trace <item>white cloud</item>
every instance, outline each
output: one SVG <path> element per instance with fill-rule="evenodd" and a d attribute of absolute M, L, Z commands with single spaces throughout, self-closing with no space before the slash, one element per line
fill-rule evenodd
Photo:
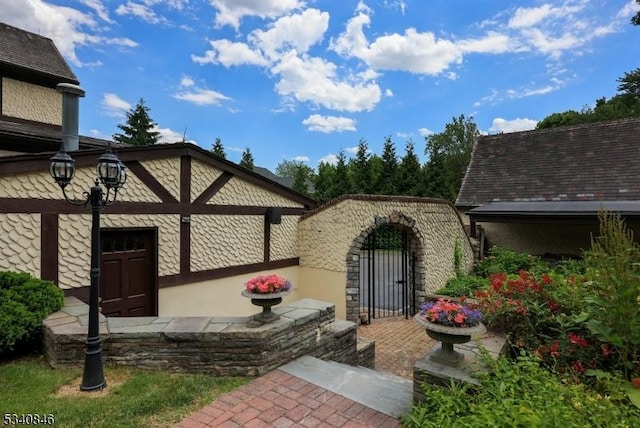
<path fill-rule="evenodd" d="M 121 4 L 116 8 L 115 13 L 122 16 L 131 15 L 141 19 L 146 22 L 152 24 L 156 24 L 165 23 L 169 21 L 165 18 L 156 14 L 154 10 L 149 7 L 148 5 L 140 3 L 136 3 L 128 0 L 126 4 Z"/>
<path fill-rule="evenodd" d="M 202 106 L 209 105 L 220 105 L 222 101 L 229 100 L 232 99 L 218 92 L 204 88 L 194 87 L 192 90 L 179 92 L 173 95 L 173 97 L 180 100 L 189 102 L 193 104 Z"/>
<path fill-rule="evenodd" d="M 107 116 L 116 117 L 125 117 L 125 113 L 132 108 L 131 104 L 121 98 L 117 95 L 113 93 L 105 93 L 102 98 L 101 105 L 103 109 L 103 113 Z"/>
<path fill-rule="evenodd" d="M 308 163 L 310 160 L 311 159 L 307 156 L 296 156 L 292 159 L 297 162 L 301 162 Z"/>
<path fill-rule="evenodd" d="M 355 131 L 356 129 L 354 119 L 344 117 L 328 116 L 324 116 L 317 114 L 313 114 L 302 121 L 302 124 L 306 126 L 310 131 L 314 131 L 326 133 L 349 131 Z"/>
<path fill-rule="evenodd" d="M 189 76 L 183 76 L 180 82 L 180 86 L 185 87 L 190 87 L 194 85 L 195 83 L 193 79 Z"/>
<path fill-rule="evenodd" d="M 386 97 L 393 97 L 394 95 L 393 91 L 390 89 L 386 89 L 384 94 L 385 94 Z"/>
<path fill-rule="evenodd" d="M 186 130 L 182 132 L 175 131 L 169 128 L 161 128 L 157 126 L 152 130 L 160 133 L 160 137 L 158 142 L 161 144 L 168 144 L 172 143 L 181 142 L 186 139 L 188 143 L 197 144 L 194 140 L 190 140 L 186 138 Z"/>
<path fill-rule="evenodd" d="M 323 157 L 318 160 L 318 163 L 326 163 L 332 165 L 336 165 L 338 162 L 338 156 L 334 154 L 329 154 Z"/>
<path fill-rule="evenodd" d="M 509 20 L 508 25 L 511 28 L 523 28 L 530 27 L 541 22 L 552 13 L 552 8 L 550 4 L 545 4 L 539 7 L 529 8 L 518 8 L 511 19 Z"/>
<path fill-rule="evenodd" d="M 110 23 L 115 22 L 109 17 L 108 12 L 100 0 L 82 0 L 82 3 L 88 7 L 94 10 L 97 16 L 104 21 Z"/>
<path fill-rule="evenodd" d="M 399 70 L 419 74 L 438 75 L 454 64 L 462 63 L 462 49 L 451 41 L 442 39 L 438 40 L 432 32 L 419 32 L 413 28 L 407 28 L 403 34 L 394 33 L 381 36 L 369 43 L 363 31 L 363 27 L 370 24 L 370 17 L 361 12 L 350 20 L 344 33 L 331 42 L 331 49 L 346 57 L 354 57 L 363 61 L 375 70 Z"/>
<path fill-rule="evenodd" d="M 511 52 L 517 49 L 512 39 L 508 35 L 491 31 L 485 36 L 480 38 L 464 39 L 457 42 L 457 44 L 464 53 L 502 54 L 501 53 Z"/>
<path fill-rule="evenodd" d="M 292 52 L 270 70 L 281 78 L 276 85 L 276 92 L 283 96 L 292 96 L 297 102 L 308 102 L 334 110 L 352 112 L 371 111 L 381 98 L 381 91 L 376 82 L 362 80 L 361 76 L 353 76 L 352 81 L 340 80 L 337 76 L 336 65 L 321 58 L 313 57 L 299 57 Z"/>
<path fill-rule="evenodd" d="M 348 147 L 344 149 L 344 152 L 348 154 L 354 155 L 356 154 L 358 150 L 358 146 L 351 146 L 353 147 Z"/>
<path fill-rule="evenodd" d="M 492 123 L 491 127 L 489 128 L 489 132 L 494 133 L 508 133 L 512 132 L 525 131 L 535 129 L 538 121 L 532 119 L 522 118 L 517 118 L 512 120 L 508 120 L 501 118 L 495 118 Z"/>
<path fill-rule="evenodd" d="M 191 60 L 199 64 L 220 64 L 226 67 L 245 65 L 267 66 L 269 63 L 262 55 L 259 51 L 253 49 L 245 43 L 237 42 L 232 42 L 225 39 L 210 41 L 211 50 L 207 50 L 203 56 L 191 55 Z"/>
<path fill-rule="evenodd" d="M 252 45 L 257 47 L 263 51 L 268 57 L 277 59 L 280 50 L 287 49 L 295 49 L 299 54 L 306 53 L 310 47 L 321 41 L 324 34 L 328 29 L 329 19 L 329 14 L 316 9 L 306 9 L 302 13 L 281 17 L 271 25 L 269 29 L 265 31 L 258 29 L 252 32 L 248 38 Z"/>
<path fill-rule="evenodd" d="M 5 1 L 2 5 L 2 21 L 13 26 L 51 38 L 64 57 L 76 66 L 81 67 L 85 65 L 99 65 L 100 61 L 90 64 L 86 64 L 78 58 L 76 51 L 79 47 L 88 46 L 116 45 L 126 47 L 136 47 L 137 43 L 127 38 L 112 38 L 96 34 L 103 34 L 104 30 L 100 28 L 93 16 L 70 7 L 53 5 L 40 0 L 25 0 L 21 1 Z M 98 2 L 92 5 L 99 6 Z"/>
<path fill-rule="evenodd" d="M 430 135 L 434 134 L 434 132 L 427 128 L 419 128 L 418 131 L 421 136 L 426 137 Z"/>
<path fill-rule="evenodd" d="M 620 18 L 626 19 L 631 17 L 637 13 L 640 9 L 640 4 L 639 4 L 634 0 L 628 0 L 628 1 L 619 11 L 617 15 Z"/>
<path fill-rule="evenodd" d="M 246 16 L 254 16 L 262 18 L 275 19 L 303 6 L 305 2 L 297 0 L 244 0 L 240 1 L 236 0 L 210 0 L 211 5 L 218 10 L 214 19 L 217 27 L 221 27 L 229 24 L 237 30 L 240 24 L 241 19 Z"/>

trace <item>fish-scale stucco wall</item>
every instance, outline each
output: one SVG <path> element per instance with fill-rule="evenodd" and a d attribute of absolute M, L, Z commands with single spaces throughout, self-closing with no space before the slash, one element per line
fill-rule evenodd
<path fill-rule="evenodd" d="M 0 214 L 0 270 L 5 271 L 13 271 L 26 272 L 38 277 L 40 276 L 41 258 L 40 219 L 40 214 L 32 214 L 21 213 L 17 214 Z"/>
<path fill-rule="evenodd" d="M 50 124 L 61 125 L 62 117 L 62 95 L 54 89 L 28 83 L 7 78 L 2 78 L 2 113 L 7 116 Z"/>
<path fill-rule="evenodd" d="M 59 187 L 47 171 L 34 173 L 15 175 L 0 176 L 0 197 L 13 198 L 58 199 L 63 197 Z M 133 174 L 129 173 L 125 186 L 118 194 L 118 201 L 147 202 L 162 202 L 159 198 L 152 192 Z M 66 188 L 67 195 L 71 198 L 83 198 L 83 193 L 89 191 L 95 182 L 96 174 L 95 168 L 78 168 L 75 172 L 73 180 Z"/>
<path fill-rule="evenodd" d="M 193 201 L 216 180 L 216 179 L 222 175 L 222 171 L 195 159 L 191 162 L 191 201 Z"/>
<path fill-rule="evenodd" d="M 258 263 L 263 261 L 264 241 L 264 216 L 218 215 L 191 215 L 191 271 L 199 271 L 246 264 Z"/>
<path fill-rule="evenodd" d="M 303 205 L 295 202 L 285 197 L 248 182 L 237 177 L 233 177 L 221 190 L 208 201 L 208 204 L 255 206 L 269 207 L 269 206 L 292 207 L 303 207 Z"/>
<path fill-rule="evenodd" d="M 64 289 L 89 285 L 91 214 L 60 214 L 59 219 L 59 286 Z M 162 215 L 140 214 L 133 216 L 129 215 L 103 214 L 101 218 L 101 228 L 134 227 L 158 227 L 158 270 L 159 276 L 171 275 L 179 273 L 179 249 L 180 217 L 176 215 Z"/>
<path fill-rule="evenodd" d="M 176 200 L 180 200 L 180 158 L 167 158 L 165 159 L 160 159 L 141 162 L 141 165 L 147 169 L 169 192 Z"/>
<path fill-rule="evenodd" d="M 299 248 L 300 266 L 338 272 L 347 272 L 346 256 L 355 238 L 359 237 L 361 232 L 375 224 L 375 217 L 387 217 L 393 212 L 398 212 L 416 221 L 415 228 L 421 232 L 423 240 L 425 271 L 425 291 L 432 292 L 443 286 L 449 278 L 454 275 L 454 251 L 456 239 L 460 241 L 465 265 L 469 269 L 473 262 L 473 251 L 455 209 L 449 204 L 426 200 L 431 202 L 419 202 L 380 200 L 357 200 L 347 199 L 324 209 L 302 220 L 299 226 Z"/>
<path fill-rule="evenodd" d="M 298 216 L 282 216 L 282 220 L 281 224 L 271 225 L 270 260 L 279 260 L 297 257 L 297 247 L 298 243 L 297 238 Z"/>

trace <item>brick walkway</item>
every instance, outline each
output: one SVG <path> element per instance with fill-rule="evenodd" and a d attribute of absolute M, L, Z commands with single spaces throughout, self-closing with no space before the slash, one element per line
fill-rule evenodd
<path fill-rule="evenodd" d="M 279 428 L 294 427 L 338 427 L 353 428 L 357 427 L 392 428 L 400 425 L 396 419 L 376 411 L 279 370 L 275 370 L 246 384 L 233 391 L 226 394 L 181 421 L 176 427 L 185 428 L 218 427 L 244 427 L 248 428 L 271 427 Z"/>
<path fill-rule="evenodd" d="M 412 318 L 406 319 L 402 316 L 375 319 L 368 325 L 362 325 L 358 327 L 358 336 L 367 338 L 375 341 L 375 369 L 387 372 L 413 380 L 413 364 L 422 358 L 436 343 L 426 335 L 425 329 L 419 326 Z"/>
<path fill-rule="evenodd" d="M 226 394 L 184 419 L 175 427 L 186 428 L 217 427 L 245 427 L 249 428 L 268 427 L 354 427 L 391 428 L 399 426 L 399 422 L 391 417 L 279 370 L 275 370 Z M 376 344 L 376 370 L 384 371 L 407 378 L 412 379 L 412 367 L 434 344 L 422 328 L 411 319 L 406 320 L 403 316 L 372 320 L 372 324 L 358 327 L 358 335 L 375 340 Z"/>

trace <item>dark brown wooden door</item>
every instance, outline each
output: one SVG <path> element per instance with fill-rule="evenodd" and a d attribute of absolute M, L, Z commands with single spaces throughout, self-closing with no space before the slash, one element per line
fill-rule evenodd
<path fill-rule="evenodd" d="M 132 230 L 118 231 L 106 230 L 101 232 L 101 266 L 100 291 L 102 314 L 106 316 L 152 316 L 157 315 L 157 298 L 155 252 L 155 232 L 151 230 Z"/>

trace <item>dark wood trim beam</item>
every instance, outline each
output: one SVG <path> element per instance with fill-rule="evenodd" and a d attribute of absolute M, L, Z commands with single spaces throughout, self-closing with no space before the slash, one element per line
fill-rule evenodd
<path fill-rule="evenodd" d="M 230 179 L 235 175 L 229 172 L 225 172 L 210 184 L 211 185 L 196 198 L 193 203 L 196 204 L 204 204 L 214 196 L 224 185 L 228 183 Z"/>
<path fill-rule="evenodd" d="M 75 297 L 84 302 L 88 304 L 89 302 L 90 286 L 82 286 L 84 287 L 79 287 L 67 289 L 63 290 L 65 297 Z"/>
<path fill-rule="evenodd" d="M 41 215 L 41 279 L 52 281 L 57 285 L 58 281 L 58 228 L 59 230 L 58 214 L 45 213 Z"/>
<path fill-rule="evenodd" d="M 270 254 L 271 232 L 271 225 L 269 221 L 268 215 L 265 215 L 264 222 L 264 232 L 263 241 L 264 239 L 263 248 L 263 261 L 267 264 L 270 260 Z"/>
<path fill-rule="evenodd" d="M 274 261 L 243 265 L 204 271 L 192 272 L 188 274 L 182 274 L 167 276 L 163 276 L 159 278 L 159 288 L 183 285 L 196 282 L 219 279 L 256 272 L 263 270 L 270 270 L 299 265 L 299 258 L 286 259 Z"/>
<path fill-rule="evenodd" d="M 188 203 L 163 203 L 131 202 L 118 200 L 115 204 L 105 207 L 103 212 L 109 214 L 180 214 L 184 215 L 197 214 L 207 214 L 262 215 L 266 213 L 267 207 L 228 205 L 209 205 L 205 204 L 195 205 Z M 0 213 L 42 213 L 73 214 L 90 213 L 90 208 L 72 205 L 61 199 L 34 199 L 0 198 Z M 306 212 L 305 208 L 283 207 L 281 214 L 299 216 Z"/>
<path fill-rule="evenodd" d="M 191 226 L 190 222 L 191 190 L 191 162 L 192 160 L 190 156 L 184 155 L 180 159 L 180 200 L 182 208 L 180 218 L 179 256 L 180 272 L 181 275 L 190 275 Z"/>
<path fill-rule="evenodd" d="M 125 166 L 137 176 L 154 194 L 160 198 L 163 203 L 177 203 L 178 201 L 148 170 L 137 161 L 125 161 Z"/>

